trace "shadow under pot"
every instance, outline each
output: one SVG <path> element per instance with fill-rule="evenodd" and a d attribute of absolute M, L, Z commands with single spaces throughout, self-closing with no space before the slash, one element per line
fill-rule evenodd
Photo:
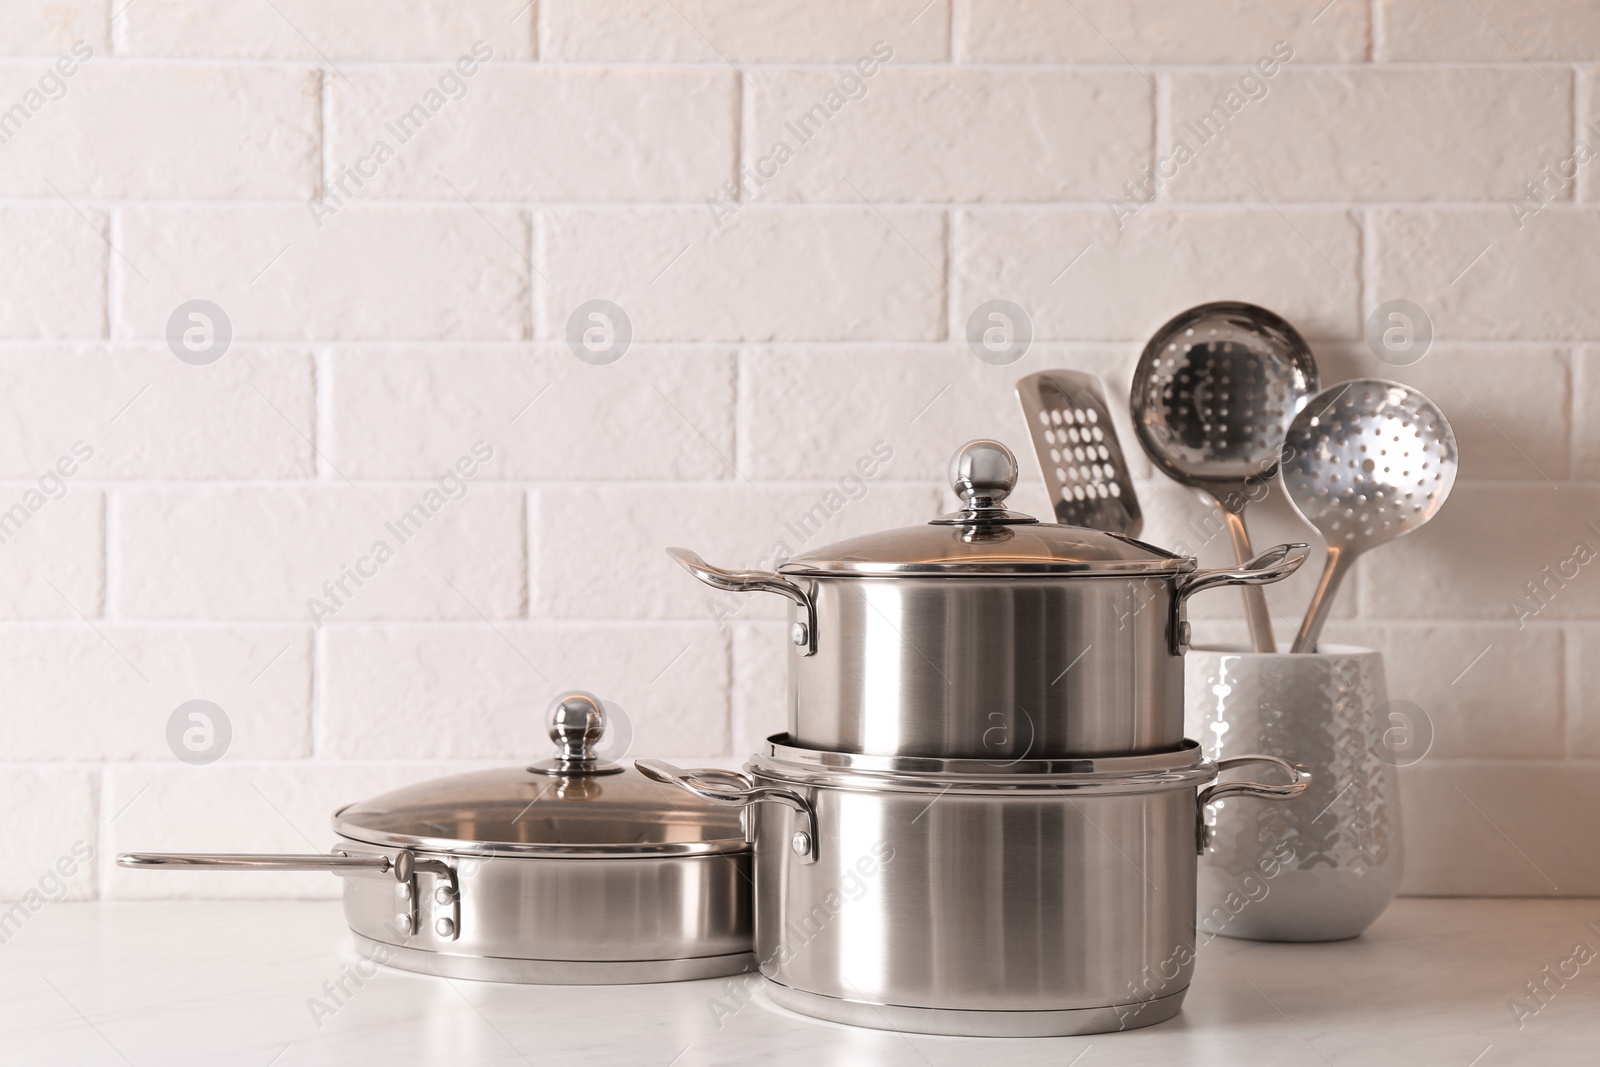
<path fill-rule="evenodd" d="M 751 851 L 739 812 L 722 803 L 698 801 L 594 753 L 606 726 L 602 701 L 584 692 L 559 696 L 551 708 L 551 733 L 558 755 L 526 767 L 501 768 L 430 780 L 343 808 L 332 817 L 339 843 L 326 855 L 139 853 L 118 855 L 118 866 L 151 870 L 327 871 L 344 878 L 344 913 L 362 957 L 395 967 L 453 978 L 553 984 L 640 983 L 719 977 L 752 970 Z M 735 772 L 706 771 L 709 780 L 736 787 L 743 781 Z"/>
<path fill-rule="evenodd" d="M 647 759 L 636 764 L 644 773 L 709 801 L 754 806 L 750 822 L 756 850 L 755 952 L 772 1001 L 803 1014 L 866 1027 L 965 1036 L 1061 1036 L 1129 1029 L 1157 1023 L 1178 1014 L 1194 968 L 1197 853 L 1207 842 L 1200 815 L 1206 804 L 1229 796 L 1292 797 L 1304 792 L 1311 777 L 1299 766 L 1271 756 L 1245 756 L 1215 764 L 1191 740 L 1175 751 L 1139 757 L 1011 762 L 861 756 L 799 748 L 779 734 L 747 765 L 748 781 L 742 789 Z M 1220 769 L 1250 763 L 1272 764 L 1279 782 L 1213 782 Z"/>
<path fill-rule="evenodd" d="M 1193 594 L 1226 585 L 1266 585 L 1289 576 L 1306 560 L 1305 544 L 1278 545 L 1239 567 L 1200 572 L 1195 561 L 1121 534 L 1048 523 L 1003 507 L 1018 475 L 1015 457 L 999 442 L 980 440 L 964 444 L 950 463 L 951 484 L 965 507 L 924 525 L 885 531 L 838 542 L 792 558 L 773 571 L 734 571 L 712 566 L 686 548 L 668 548 L 669 555 L 703 582 L 723 590 L 776 593 L 791 600 L 788 697 L 789 735 L 799 745 L 860 754 L 1009 759 L 1132 754 L 1176 747 L 1183 742 L 1183 655 L 1190 640 L 1184 605 Z"/>

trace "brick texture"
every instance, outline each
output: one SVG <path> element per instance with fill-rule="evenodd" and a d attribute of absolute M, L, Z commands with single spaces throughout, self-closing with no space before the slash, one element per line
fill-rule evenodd
<path fill-rule="evenodd" d="M 1592 270 L 1600 233 L 1600 12 L 1579 0 L 1356 0 L 1175 4 L 1167 0 L 796 0 L 396 0 L 386 5 L 290 0 L 48 0 L 7 11 L 0 40 L 0 650 L 0 804 L 13 861 L 0 900 L 18 898 L 78 842 L 94 850 L 66 891 L 79 897 L 338 896 L 327 876 L 160 875 L 114 868 L 116 848 L 304 851 L 328 846 L 335 807 L 412 781 L 547 755 L 544 715 L 552 696 L 578 686 L 613 701 L 627 721 L 616 754 L 735 766 L 787 721 L 785 601 L 713 592 L 666 558 L 672 544 L 735 568 L 950 511 L 946 463 L 961 441 L 993 436 L 1019 453 L 1012 506 L 1042 517 L 1051 510 L 1014 393 L 1017 378 L 1048 367 L 1091 371 L 1103 380 L 1146 518 L 1141 537 L 1223 568 L 1234 555 L 1205 502 L 1155 469 L 1138 448 L 1126 399 L 1139 352 L 1162 322 L 1205 300 L 1249 300 L 1287 317 L 1309 341 L 1326 384 L 1377 375 L 1424 389 L 1453 422 L 1462 460 L 1454 496 L 1429 528 L 1362 558 L 1334 604 L 1327 637 L 1384 652 L 1392 694 L 1425 710 L 1434 744 L 1404 778 L 1409 892 L 1600 896 L 1591 812 L 1600 793 L 1600 719 L 1593 653 L 1600 641 L 1600 328 Z M 1246 513 L 1255 545 L 1306 540 L 1313 561 L 1265 595 L 1280 638 L 1292 635 L 1316 584 L 1324 548 L 1275 489 Z M 175 709 L 198 698 L 223 708 L 233 737 L 217 764 L 186 766 L 167 738 Z M 1432 341 L 1413 363 L 1366 342 L 1370 316 L 1395 299 L 1419 306 Z M 1242 597 L 1224 588 L 1191 603 L 1197 641 L 1242 642 Z M 1011 351 L 982 345 L 991 300 L 1017 305 Z"/>

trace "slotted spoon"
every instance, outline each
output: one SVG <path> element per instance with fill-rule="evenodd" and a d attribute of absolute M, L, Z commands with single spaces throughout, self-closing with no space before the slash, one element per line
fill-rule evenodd
<path fill-rule="evenodd" d="M 1292 422 L 1282 448 L 1283 477 L 1288 498 L 1303 518 L 1323 535 L 1329 549 L 1325 569 L 1291 651 L 1314 652 L 1340 582 L 1359 554 L 1420 528 L 1436 514 L 1451 491 L 1459 465 L 1455 435 L 1441 410 L 1419 391 L 1402 384 L 1381 379 L 1356 379 L 1331 388 L 1313 399 Z"/>
<path fill-rule="evenodd" d="M 1160 327 L 1144 349 L 1133 380 L 1130 407 L 1139 441 L 1150 458 L 1174 480 L 1209 495 L 1222 511 L 1238 563 L 1253 556 L 1243 517 L 1245 506 L 1277 472 L 1283 435 L 1293 418 L 1319 388 L 1317 366 L 1303 338 L 1286 320 L 1263 308 L 1241 302 L 1215 302 L 1189 309 Z M 1252 647 L 1259 652 L 1276 651 L 1267 605 L 1259 588 L 1246 586 L 1244 596 Z"/>
<path fill-rule="evenodd" d="M 1066 370 L 1046 370 L 1029 375 L 1016 382 L 1016 389 L 1049 493 L 1057 523 L 1094 528 L 1137 537 L 1144 525 L 1126 459 L 1114 427 L 1099 378 L 1089 373 Z"/>

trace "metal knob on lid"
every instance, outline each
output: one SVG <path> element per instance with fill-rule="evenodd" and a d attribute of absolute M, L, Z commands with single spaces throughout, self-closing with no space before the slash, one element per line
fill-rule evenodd
<path fill-rule="evenodd" d="M 1036 517 L 1004 509 L 1003 503 L 1015 486 L 1018 475 L 1018 466 L 1014 454 L 1001 442 L 989 439 L 978 439 L 965 443 L 952 457 L 949 467 L 949 483 L 963 505 L 963 510 L 942 516 L 932 521 L 938 525 L 1001 525 L 1037 523 Z"/>
<path fill-rule="evenodd" d="M 619 774 L 624 768 L 620 765 L 598 758 L 595 749 L 604 736 L 607 721 L 603 703 L 598 697 L 583 691 L 571 691 L 558 696 L 549 707 L 549 735 L 557 746 L 558 753 L 555 758 L 538 761 L 528 769 L 541 774 L 571 777 Z"/>

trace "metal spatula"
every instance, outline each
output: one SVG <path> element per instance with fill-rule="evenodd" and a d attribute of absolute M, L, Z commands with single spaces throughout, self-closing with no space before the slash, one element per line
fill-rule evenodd
<path fill-rule="evenodd" d="M 1017 382 L 1016 389 L 1059 523 L 1094 528 L 1136 537 L 1142 529 L 1142 517 L 1123 450 L 1113 426 L 1100 380 L 1092 374 L 1067 370 L 1047 370 L 1030 375 Z"/>
<path fill-rule="evenodd" d="M 1313 398 L 1291 423 L 1282 448 L 1283 481 L 1289 500 L 1302 517 L 1324 537 L 1329 551 L 1325 570 L 1291 651 L 1313 653 L 1341 580 L 1358 554 L 1418 529 L 1437 513 L 1452 489 L 1458 467 L 1458 451 L 1452 429 L 1442 412 L 1422 393 L 1401 383 L 1380 379 L 1357 379 L 1335 386 Z"/>

